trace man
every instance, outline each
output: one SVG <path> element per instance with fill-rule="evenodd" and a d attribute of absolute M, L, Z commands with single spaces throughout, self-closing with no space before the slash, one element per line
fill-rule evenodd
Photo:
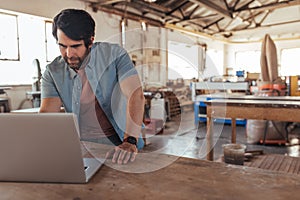
<path fill-rule="evenodd" d="M 116 44 L 102 43 L 94 42 L 95 28 L 95 23 L 92 17 L 84 10 L 70 9 L 64 9 L 54 19 L 52 33 L 58 44 L 61 55 L 56 58 L 47 66 L 42 78 L 41 90 L 42 98 L 40 112 L 59 112 L 62 105 L 66 112 L 72 112 L 77 115 L 79 123 L 81 139 L 84 140 L 106 143 L 109 141 L 116 146 L 112 154 L 112 161 L 121 164 L 136 160 L 135 159 L 138 149 L 142 148 L 144 144 L 140 135 L 143 116 L 144 98 L 140 81 L 137 73 L 130 58 L 125 50 Z"/>

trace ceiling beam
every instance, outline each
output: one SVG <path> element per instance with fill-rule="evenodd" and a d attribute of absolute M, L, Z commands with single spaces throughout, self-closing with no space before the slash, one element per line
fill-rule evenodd
<path fill-rule="evenodd" d="M 217 35 L 226 33 L 230 32 L 232 33 L 246 31 L 250 30 L 259 29 L 268 28 L 282 25 L 296 23 L 300 23 L 300 20 L 293 20 L 291 21 L 281 22 L 279 23 L 267 24 L 259 26 L 254 27 L 250 27 L 246 29 L 233 29 L 229 31 L 223 31 L 212 34 L 213 35 Z"/>
<path fill-rule="evenodd" d="M 181 3 L 174 8 L 171 8 L 173 9 L 165 14 L 169 15 L 176 11 L 182 7 L 189 3 L 189 1 L 182 1 Z"/>
<path fill-rule="evenodd" d="M 108 5 L 121 2 L 126 1 L 127 0 L 79 0 L 87 3 L 93 3 L 99 5 Z"/>
<path fill-rule="evenodd" d="M 273 3 L 271 3 L 259 6 L 253 7 L 249 7 L 249 5 L 246 7 L 244 7 L 234 10 L 234 12 L 248 11 L 249 10 L 256 11 L 273 10 L 280 8 L 288 7 L 298 5 L 300 5 L 300 1 L 298 0 L 288 0 L 279 2 Z"/>
<path fill-rule="evenodd" d="M 282 25 L 282 23 L 272 24 L 263 24 L 269 13 L 276 9 L 298 5 L 300 5 L 300 0 L 284 0 L 270 1 L 273 3 L 263 3 L 259 6 L 253 3 L 255 0 L 251 0 L 247 1 L 237 0 L 229 4 L 229 0 L 221 0 L 217 1 L 213 0 L 188 0 L 166 1 L 159 0 L 154 3 L 149 3 L 143 0 L 79 0 L 87 3 L 95 11 L 100 10 L 109 13 L 121 16 L 121 17 L 136 21 L 143 21 L 154 26 L 173 28 L 177 27 L 180 29 L 195 30 L 195 33 L 201 32 L 212 37 L 218 36 L 224 34 L 231 35 L 236 32 Z M 237 26 L 231 26 L 231 24 L 235 22 L 235 18 L 239 16 L 241 19 L 241 24 Z M 205 12 L 201 14 L 198 13 L 198 9 L 206 9 L 210 12 Z M 262 19 L 256 17 L 260 15 L 264 15 Z M 243 14 L 247 14 L 243 12 L 250 12 L 250 16 Z M 291 21 L 285 23 L 294 23 L 299 21 Z M 222 23 L 219 22 L 223 19 Z M 229 24 L 224 27 L 224 25 Z"/>
<path fill-rule="evenodd" d="M 208 14 L 210 15 L 196 17 L 190 18 L 190 17 L 183 20 L 177 22 L 177 23 L 186 22 L 198 20 L 201 20 L 209 18 L 217 17 L 219 15 L 215 14 Z"/>
<path fill-rule="evenodd" d="M 227 17 L 232 18 L 232 13 L 230 13 L 227 9 L 223 9 L 223 8 L 217 5 L 211 1 L 205 0 L 188 0 L 191 2 L 195 4 L 204 6 L 214 11 L 223 16 L 229 18 Z"/>
<path fill-rule="evenodd" d="M 146 11 L 146 12 L 140 15 L 130 12 L 127 8 L 126 12 L 126 16 L 129 16 L 133 18 L 131 19 L 138 19 L 139 21 L 145 19 L 150 25 L 150 21 L 153 20 L 154 24 L 157 24 L 157 22 L 160 22 L 160 24 L 165 24 L 162 22 L 166 17 L 171 18 L 173 24 L 177 24 L 184 20 L 184 17 L 181 18 L 173 14 L 167 15 L 166 12 L 168 12 L 166 8 L 162 10 L 162 6 L 153 6 L 156 4 L 152 4 L 138 0 L 131 0 L 129 4 L 127 1 L 123 1 L 118 3 L 113 6 L 98 6 L 98 9 L 104 11 L 102 8 L 107 8 L 104 10 L 108 10 L 105 12 L 112 12 L 114 11 L 112 10 L 117 10 L 119 14 L 117 15 L 124 15 L 125 11 L 121 9 L 119 9 L 115 6 L 124 4 L 136 10 L 137 11 Z M 161 20 L 156 19 L 149 17 L 147 18 L 145 14 L 150 13 L 157 16 L 161 17 Z M 202 26 L 195 22 L 191 21 L 189 22 L 189 26 L 197 26 L 202 28 Z M 112 11 L 108 11 L 111 9 Z"/>
<path fill-rule="evenodd" d="M 159 20 L 154 20 L 154 19 L 143 16 L 141 16 L 137 14 L 129 12 L 126 12 L 126 16 L 124 16 L 124 10 L 116 8 L 111 8 L 100 6 L 98 6 L 97 9 L 107 13 L 114 14 L 125 18 L 128 19 L 135 21 L 144 21 L 150 25 L 155 26 L 161 27 L 163 26 L 162 22 L 158 21 Z M 94 4 L 93 6 L 95 6 Z"/>

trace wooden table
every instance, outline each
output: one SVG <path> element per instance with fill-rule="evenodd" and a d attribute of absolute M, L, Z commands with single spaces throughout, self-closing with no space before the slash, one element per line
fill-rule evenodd
<path fill-rule="evenodd" d="M 236 143 L 236 118 L 250 119 L 265 120 L 282 121 L 293 122 L 300 122 L 300 101 L 296 100 L 263 100 L 227 99 L 216 99 L 203 102 L 207 105 L 207 160 L 213 160 L 213 122 L 213 118 L 231 118 L 232 122 L 232 143 Z"/>
<path fill-rule="evenodd" d="M 246 95 L 239 93 L 213 93 L 211 94 L 207 94 L 197 95 L 194 99 L 194 112 L 195 124 L 196 124 L 201 121 L 202 122 L 207 122 L 206 114 L 202 109 L 201 113 L 200 114 L 199 107 L 205 108 L 205 112 L 206 110 L 206 105 L 203 103 L 205 102 L 212 99 L 217 99 L 238 100 L 258 100 L 279 101 L 300 101 L 300 96 L 264 96 L 250 95 Z M 246 120 L 242 119 L 237 119 L 235 123 L 243 125 L 246 124 Z M 227 123 L 231 124 L 231 122 L 226 120 L 228 122 Z"/>
<path fill-rule="evenodd" d="M 49 200 L 66 199 L 75 200 L 126 199 L 130 200 L 141 199 L 152 199 L 156 200 L 165 199 L 179 200 L 186 199 L 228 199 L 232 200 L 269 199 L 275 200 L 288 199 L 296 199 L 299 197 L 297 192 L 300 188 L 300 176 L 269 171 L 243 166 L 236 166 L 203 160 L 178 157 L 156 153 L 155 152 L 149 153 L 144 152 L 139 154 L 135 162 L 127 165 L 115 165 L 108 161 L 87 184 L 60 184 L 0 182 L 0 189 L 1 199 L 18 199 L 27 200 L 38 199 Z M 97 152 L 97 147 L 93 146 L 90 151 Z M 139 173 L 128 173 L 127 170 L 141 172 Z"/>
<path fill-rule="evenodd" d="M 272 100 L 285 101 L 300 101 L 300 96 L 266 96 L 250 95 L 246 95 L 238 93 L 213 93 L 211 94 L 207 94 L 197 95 L 194 100 L 194 102 L 205 101 L 209 99 L 228 99 L 232 100 L 236 99 L 247 100 L 267 100 L 274 101 Z"/>

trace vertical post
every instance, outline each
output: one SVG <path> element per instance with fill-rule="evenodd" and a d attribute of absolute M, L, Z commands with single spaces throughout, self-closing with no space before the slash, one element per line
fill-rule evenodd
<path fill-rule="evenodd" d="M 231 141 L 232 143 L 236 143 L 236 119 L 234 118 L 231 119 L 231 124 L 232 132 Z"/>
<path fill-rule="evenodd" d="M 214 150 L 212 145 L 213 143 L 213 132 L 212 127 L 213 129 L 213 124 L 212 117 L 208 116 L 210 117 L 207 117 L 207 137 L 206 135 L 207 139 L 207 160 L 213 161 L 214 154 Z"/>

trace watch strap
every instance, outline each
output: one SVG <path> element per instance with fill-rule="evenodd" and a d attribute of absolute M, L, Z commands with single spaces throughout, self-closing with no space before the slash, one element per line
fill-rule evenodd
<path fill-rule="evenodd" d="M 129 137 L 124 138 L 124 142 L 127 142 L 134 145 L 137 145 L 137 139 L 136 138 L 132 136 L 127 136 Z"/>

